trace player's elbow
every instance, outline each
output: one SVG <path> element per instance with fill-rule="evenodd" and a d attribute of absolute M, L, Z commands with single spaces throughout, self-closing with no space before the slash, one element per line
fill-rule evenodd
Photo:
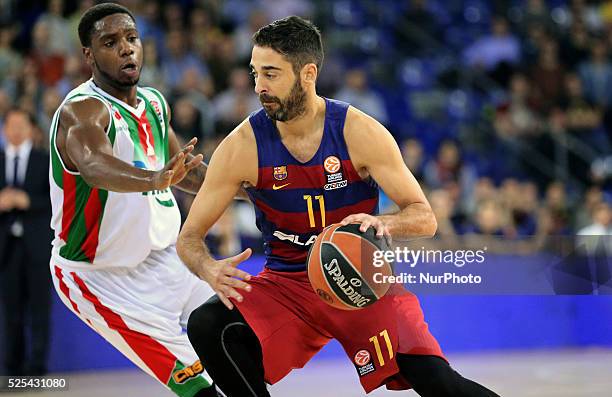
<path fill-rule="evenodd" d="M 426 220 L 423 224 L 424 228 L 423 232 L 426 237 L 433 237 L 436 233 L 438 226 L 436 218 L 432 210 L 429 210 L 426 216 Z"/>
<path fill-rule="evenodd" d="M 87 158 L 86 158 L 77 165 L 80 175 L 85 182 L 92 188 L 103 188 L 105 187 L 103 182 L 106 168 L 92 156 Z"/>
<path fill-rule="evenodd" d="M 183 262 L 186 262 L 187 246 L 188 245 L 186 241 L 188 238 L 188 232 L 187 232 L 184 227 L 179 234 L 178 239 L 177 237 L 176 250 L 178 255 Z"/>

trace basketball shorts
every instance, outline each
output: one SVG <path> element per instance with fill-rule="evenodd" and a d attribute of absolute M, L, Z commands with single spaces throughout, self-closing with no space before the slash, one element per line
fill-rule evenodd
<path fill-rule="evenodd" d="M 210 286 L 193 275 L 178 258 L 174 245 L 160 251 L 154 251 L 140 264 L 133 268 L 117 268 L 93 270 L 69 270 L 56 265 L 52 258 L 50 265 L 55 288 L 64 304 L 82 320 L 110 343 L 135 364 L 180 397 L 192 397 L 200 390 L 211 386 L 212 380 L 203 368 L 184 331 L 190 313 L 214 294 Z"/>
<path fill-rule="evenodd" d="M 322 301 L 313 291 L 306 272 L 278 272 L 266 269 L 251 279 L 252 292 L 245 293 L 243 302 L 233 301 L 260 341 L 262 348 L 266 382 L 273 385 L 295 368 L 301 368 L 325 345 L 333 338 L 339 341 L 355 368 L 364 390 L 368 393 L 383 385 L 392 390 L 410 389 L 410 384 L 401 376 L 395 359 L 397 354 L 426 355 L 438 356 L 446 360 L 436 340 L 429 331 L 417 298 L 401 286 L 395 286 L 378 302 L 359 310 L 347 311 L 334 308 Z"/>

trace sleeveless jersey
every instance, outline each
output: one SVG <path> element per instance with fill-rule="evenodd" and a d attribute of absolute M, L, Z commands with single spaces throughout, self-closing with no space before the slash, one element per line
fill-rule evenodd
<path fill-rule="evenodd" d="M 102 102 L 110 112 L 110 122 L 106 132 L 112 146 L 114 156 L 136 167 L 151 170 L 160 170 L 169 159 L 167 105 L 166 101 L 157 90 L 150 88 L 137 88 L 138 106 L 134 108 L 106 93 L 89 80 L 71 91 L 64 100 L 53 117 L 50 132 L 50 144 L 51 158 L 49 178 L 51 189 L 52 214 L 51 225 L 55 235 L 52 250 L 52 258 L 58 265 L 80 269 L 86 268 L 131 267 L 141 263 L 152 250 L 162 250 L 176 242 L 180 226 L 180 215 L 177 204 L 170 190 L 128 193 L 119 193 L 91 187 L 78 173 L 67 169 L 63 163 L 56 146 L 56 138 L 62 106 L 69 101 L 82 97 L 92 97 Z"/>
<path fill-rule="evenodd" d="M 309 248 L 325 226 L 339 222 L 347 216 L 356 213 L 376 214 L 378 210 L 378 188 L 374 182 L 362 180 L 352 164 L 344 138 L 344 124 L 349 104 L 325 98 L 326 108 L 323 134 L 320 145 L 313 158 L 304 163 L 297 160 L 284 145 L 273 122 L 262 108 L 248 117 L 256 138 L 258 157 L 258 181 L 256 186 L 246 190 L 255 206 L 257 225 L 263 235 L 267 268 L 279 271 L 302 271 L 306 269 L 306 259 Z"/>

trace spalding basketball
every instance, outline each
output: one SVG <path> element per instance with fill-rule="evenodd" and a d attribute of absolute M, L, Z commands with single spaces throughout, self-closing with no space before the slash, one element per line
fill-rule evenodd
<path fill-rule="evenodd" d="M 336 308 L 344 310 L 354 310 L 363 308 L 372 304 L 384 296 L 391 284 L 381 281 L 384 277 L 392 274 L 392 265 L 375 255 L 375 251 L 388 251 L 389 247 L 385 239 L 375 237 L 375 228 L 371 227 L 363 234 L 359 229 L 360 223 L 352 223 L 348 225 L 332 224 L 323 230 L 311 247 L 308 256 L 308 276 L 315 293 L 328 304 Z"/>

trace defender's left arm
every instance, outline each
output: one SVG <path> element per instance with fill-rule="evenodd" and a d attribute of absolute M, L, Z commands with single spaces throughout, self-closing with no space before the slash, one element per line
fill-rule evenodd
<path fill-rule="evenodd" d="M 397 144 L 392 135 L 377 120 L 350 106 L 346 119 L 344 133 L 351 160 L 362 178 L 370 176 L 374 179 L 391 200 L 395 202 L 400 209 L 397 213 L 377 216 L 365 214 L 353 214 L 344 219 L 341 223 L 361 222 L 361 231 L 366 231 L 371 225 L 375 228 L 378 236 L 389 235 L 396 239 L 404 239 L 418 237 L 431 237 L 436 233 L 437 223 L 431 207 L 420 186 L 404 162 Z"/>

